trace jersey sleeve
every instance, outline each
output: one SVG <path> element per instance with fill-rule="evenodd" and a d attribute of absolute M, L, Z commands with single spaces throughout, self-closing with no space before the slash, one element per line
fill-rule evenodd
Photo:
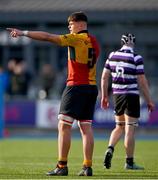
<path fill-rule="evenodd" d="M 74 46 L 77 42 L 78 40 L 76 39 L 78 39 L 76 34 L 67 34 L 63 35 L 60 35 L 61 42 L 61 46 Z"/>
<path fill-rule="evenodd" d="M 137 55 L 133 58 L 135 59 L 136 69 L 136 74 L 139 75 L 144 74 L 144 66 L 143 59 L 141 55 Z"/>

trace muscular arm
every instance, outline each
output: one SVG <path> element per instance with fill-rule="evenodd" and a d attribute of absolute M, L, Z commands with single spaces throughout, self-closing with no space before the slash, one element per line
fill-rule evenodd
<path fill-rule="evenodd" d="M 138 75 L 137 79 L 138 81 L 139 86 L 142 92 L 147 103 L 147 104 L 149 111 L 153 111 L 154 107 L 154 105 L 152 101 L 150 96 L 148 83 L 146 78 L 145 75 Z"/>
<path fill-rule="evenodd" d="M 7 28 L 7 29 L 10 33 L 11 36 L 15 38 L 21 36 L 26 36 L 33 39 L 37 40 L 44 41 L 52 42 L 59 45 L 61 44 L 61 40 L 59 35 L 47 33 L 48 32 L 38 31 L 22 31 L 18 29 L 11 28 Z"/>
<path fill-rule="evenodd" d="M 101 107 L 104 109 L 108 108 L 109 104 L 108 99 L 108 82 L 110 74 L 110 71 L 104 68 L 103 73 L 102 71 L 101 84 Z"/>
<path fill-rule="evenodd" d="M 56 44 L 60 45 L 61 41 L 60 40 L 60 36 L 59 35 L 51 34 L 46 32 L 38 31 L 29 31 L 27 37 L 29 37 L 33 39 L 44 41 L 47 41 L 52 42 Z"/>

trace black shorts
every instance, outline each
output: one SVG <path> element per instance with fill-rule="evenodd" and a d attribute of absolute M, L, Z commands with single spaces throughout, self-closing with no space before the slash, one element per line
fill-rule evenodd
<path fill-rule="evenodd" d="M 115 94 L 113 95 L 114 107 L 114 112 L 116 116 L 121 116 L 119 115 L 127 114 L 127 115 L 135 118 L 139 118 L 140 116 L 140 106 L 139 95 L 131 94 L 121 95 Z"/>
<path fill-rule="evenodd" d="M 67 86 L 64 91 L 62 96 L 60 108 L 59 114 L 64 114 L 69 116 L 75 119 L 80 120 L 92 120 L 94 112 L 95 106 L 96 101 L 98 93 L 97 86 L 93 85 L 81 85 L 79 86 Z"/>

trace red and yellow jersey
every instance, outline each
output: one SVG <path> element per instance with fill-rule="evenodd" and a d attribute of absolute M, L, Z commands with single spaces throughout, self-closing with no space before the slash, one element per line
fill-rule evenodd
<path fill-rule="evenodd" d="M 96 64 L 99 53 L 99 46 L 97 42 L 96 38 L 88 34 L 87 31 L 83 31 L 77 34 L 71 34 L 61 35 L 61 46 L 68 46 L 68 72 L 67 85 L 95 85 L 96 83 Z"/>

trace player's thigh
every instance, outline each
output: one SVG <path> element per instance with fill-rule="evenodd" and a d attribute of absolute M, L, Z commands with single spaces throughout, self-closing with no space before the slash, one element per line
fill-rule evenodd
<path fill-rule="evenodd" d="M 83 116 L 86 112 L 87 115 L 87 118 L 85 119 L 92 119 L 93 117 L 94 112 L 97 98 L 98 92 L 97 88 L 93 87 L 91 87 L 89 91 L 88 90 L 87 95 L 86 93 L 84 99 L 85 101 L 84 106 L 82 110 L 82 111 Z"/>
<path fill-rule="evenodd" d="M 94 86 L 90 85 L 92 86 L 88 86 L 84 88 L 83 87 L 83 91 L 81 93 L 82 104 L 80 104 L 79 111 L 79 116 L 77 120 L 84 122 L 82 121 L 85 120 L 92 120 L 93 118 L 94 111 L 97 97 L 98 93 L 97 87 L 95 86 Z"/>
<path fill-rule="evenodd" d="M 117 117 L 115 117 L 121 119 L 123 117 L 127 104 L 127 102 L 126 95 L 119 94 L 115 94 L 114 96 L 113 94 L 113 100 L 114 108 L 114 112 L 115 116 L 119 116 Z"/>
<path fill-rule="evenodd" d="M 81 120 L 87 120 L 92 119 L 93 115 L 94 108 L 96 100 L 97 94 L 97 88 L 96 86 L 92 86 L 86 85 L 84 86 L 80 86 L 66 87 L 66 89 L 65 89 L 62 97 L 60 109 L 59 114 L 64 114 L 74 118 L 74 119 Z"/>
<path fill-rule="evenodd" d="M 139 95 L 128 95 L 127 98 L 127 106 L 125 111 L 126 117 L 126 118 L 129 122 L 131 118 L 131 122 L 133 119 L 138 119 L 140 116 L 140 106 Z"/>

